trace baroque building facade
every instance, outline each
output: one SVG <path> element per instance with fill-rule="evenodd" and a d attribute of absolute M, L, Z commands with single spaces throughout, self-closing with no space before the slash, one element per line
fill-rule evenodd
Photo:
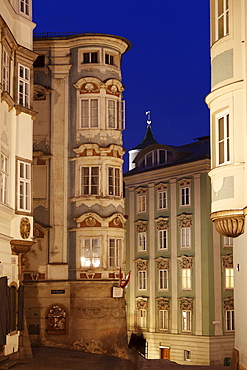
<path fill-rule="evenodd" d="M 40 35 L 34 39 L 34 49 L 39 55 L 34 65 L 34 106 L 38 113 L 34 126 L 33 166 L 34 188 L 33 204 L 34 208 L 34 232 L 36 243 L 33 249 L 26 255 L 24 277 L 26 287 L 25 310 L 31 342 L 46 345 L 60 345 L 70 348 L 77 348 L 100 353 L 110 353 L 125 357 L 127 350 L 125 299 L 113 297 L 113 288 L 117 288 L 121 279 L 120 270 L 125 274 L 125 225 L 126 221 L 124 209 L 122 170 L 123 157 L 122 134 L 124 127 L 124 103 L 122 99 L 123 88 L 120 68 L 122 56 L 131 46 L 129 41 L 121 37 L 103 34 L 82 34 L 53 37 L 48 35 Z"/>
<path fill-rule="evenodd" d="M 211 138 L 212 142 L 211 157 L 211 170 L 209 174 L 211 178 L 212 190 L 211 218 L 218 232 L 225 236 L 233 237 L 233 248 L 235 279 L 235 290 L 234 294 L 235 306 L 235 326 L 236 330 L 235 341 L 235 347 L 231 361 L 238 362 L 241 369 L 247 369 L 247 315 L 246 311 L 247 299 L 246 289 L 247 273 L 246 269 L 247 259 L 246 241 L 247 237 L 245 225 L 246 207 L 246 136 L 246 91 L 247 87 L 246 72 L 247 59 L 246 55 L 246 2 L 239 0 L 210 0 L 211 45 L 211 93 L 207 96 L 206 101 L 210 110 Z"/>
<path fill-rule="evenodd" d="M 147 342 L 146 354 L 147 358 L 167 358 L 180 364 L 207 365 L 223 365 L 230 356 L 234 345 L 233 274 L 232 239 L 223 237 L 214 229 L 210 220 L 210 180 L 208 174 L 210 167 L 210 152 L 209 137 L 202 137 L 187 145 L 179 146 L 161 145 L 154 139 L 149 119 L 146 134 L 141 144 L 129 152 L 130 163 L 129 170 L 124 176 L 126 192 L 127 234 L 126 239 L 127 247 L 127 267 L 132 271 L 130 283 L 127 292 L 127 321 L 129 335 L 142 335 Z"/>
<path fill-rule="evenodd" d="M 24 327 L 22 298 L 23 300 L 22 273 L 22 263 L 26 252 L 30 250 L 33 243 L 32 187 L 32 140 L 34 112 L 32 106 L 33 62 L 37 56 L 32 50 L 32 32 L 35 25 L 32 21 L 32 2 L 28 0 L 2 0 L 0 16 L 0 147 L 1 156 L 0 167 L 0 271 L 0 358 L 12 354 L 16 354 L 22 344 L 20 335 Z"/>

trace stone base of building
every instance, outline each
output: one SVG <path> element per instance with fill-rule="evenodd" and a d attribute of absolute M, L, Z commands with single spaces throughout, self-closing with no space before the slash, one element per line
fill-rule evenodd
<path fill-rule="evenodd" d="M 233 347 L 234 349 L 234 335 L 216 336 L 205 336 L 162 333 L 152 333 L 143 331 L 143 336 L 147 342 L 147 359 L 157 359 L 166 358 L 183 365 L 202 365 L 206 366 L 215 365 L 226 365 L 227 360 L 230 363 Z"/>
<path fill-rule="evenodd" d="M 128 358 L 126 319 L 125 298 L 113 298 L 113 287 L 116 283 L 105 281 L 34 281 L 25 283 L 25 312 L 30 340 L 32 345 L 37 345 L 54 346 L 62 348 L 83 350 L 93 353 L 114 355 L 123 358 Z"/>

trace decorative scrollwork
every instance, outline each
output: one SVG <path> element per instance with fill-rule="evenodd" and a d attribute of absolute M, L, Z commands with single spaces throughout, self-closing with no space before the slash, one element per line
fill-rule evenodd
<path fill-rule="evenodd" d="M 233 254 L 229 254 L 231 255 L 226 255 L 222 256 L 222 268 L 233 268 Z"/>
<path fill-rule="evenodd" d="M 227 298 L 226 298 L 222 301 L 224 302 L 223 306 L 224 310 L 234 310 L 234 299 L 233 297 L 229 297 Z"/>
<path fill-rule="evenodd" d="M 135 222 L 136 226 L 136 232 L 138 233 L 142 232 L 146 232 L 148 229 L 148 221 L 139 220 Z"/>
<path fill-rule="evenodd" d="M 177 216 L 178 222 L 178 224 L 179 228 L 186 227 L 191 227 L 192 225 L 192 214 L 188 214 L 184 213 L 182 214 Z"/>
<path fill-rule="evenodd" d="M 136 299 L 136 308 L 139 309 L 148 309 L 148 299 L 143 297 L 139 297 L 137 298 Z"/>
<path fill-rule="evenodd" d="M 170 310 L 170 298 L 160 297 L 158 297 L 157 300 L 157 308 L 160 310 Z"/>
<path fill-rule="evenodd" d="M 181 298 L 179 298 L 180 304 L 180 308 L 181 312 L 183 310 L 191 310 L 192 312 L 193 308 L 193 298 L 183 297 Z"/>
<path fill-rule="evenodd" d="M 179 265 L 180 269 L 191 268 L 193 267 L 193 258 L 195 257 L 190 257 L 183 255 L 185 256 L 178 257 L 179 263 Z"/>
<path fill-rule="evenodd" d="M 135 259 L 137 271 L 143 271 L 148 269 L 148 260 L 142 259 L 140 258 L 136 260 Z"/>
<path fill-rule="evenodd" d="M 156 229 L 159 230 L 164 230 L 169 229 L 169 218 L 167 217 L 159 217 L 159 218 L 154 220 L 156 223 Z"/>
<path fill-rule="evenodd" d="M 28 239 L 30 235 L 30 231 L 31 227 L 29 219 L 27 217 L 23 217 L 22 219 L 21 217 L 20 224 L 20 233 L 22 238 L 24 239 Z"/>
<path fill-rule="evenodd" d="M 170 262 L 169 258 L 159 257 L 155 259 L 157 262 L 157 267 L 159 270 L 168 269 L 169 271 L 170 267 Z"/>

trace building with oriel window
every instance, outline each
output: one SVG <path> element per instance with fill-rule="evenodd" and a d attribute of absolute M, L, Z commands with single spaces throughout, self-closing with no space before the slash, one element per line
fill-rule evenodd
<path fill-rule="evenodd" d="M 34 39 L 34 49 L 39 55 L 34 65 L 34 107 L 38 113 L 34 125 L 33 169 L 34 189 L 33 197 L 35 246 L 26 256 L 23 274 L 26 287 L 25 308 L 30 339 L 32 343 L 63 346 L 69 348 L 76 348 L 98 353 L 109 353 L 124 357 L 127 352 L 125 301 L 122 289 L 117 289 L 121 283 L 120 267 L 124 278 L 126 261 L 125 244 L 125 225 L 126 221 L 124 208 L 122 170 L 123 159 L 122 134 L 124 127 L 124 103 L 122 99 L 123 88 L 120 68 L 122 56 L 132 46 L 126 38 L 104 34 L 57 35 L 41 34 Z"/>
<path fill-rule="evenodd" d="M 146 358 L 163 358 L 172 360 L 180 364 L 207 365 L 222 365 L 230 356 L 234 345 L 233 272 L 232 239 L 227 237 L 223 238 L 213 227 L 209 217 L 211 196 L 209 172 L 210 168 L 210 152 L 209 137 L 202 137 L 189 144 L 180 146 L 171 146 L 160 144 L 155 140 L 151 128 L 151 122 L 149 119 L 144 140 L 135 148 L 129 152 L 130 163 L 129 170 L 124 176 L 126 193 L 127 233 L 126 239 L 127 247 L 127 267 L 132 271 L 130 283 L 127 292 L 127 314 L 129 335 L 142 335 L 146 343 Z"/>
<path fill-rule="evenodd" d="M 239 369 L 247 369 L 247 314 L 246 310 L 247 298 L 246 284 L 247 280 L 247 251 L 246 247 L 247 241 L 247 235 L 245 225 L 246 208 L 247 204 L 246 179 L 246 163 L 247 159 L 246 148 L 247 143 L 246 124 L 246 93 L 247 89 L 246 70 L 247 63 L 246 42 L 246 13 L 247 9 L 245 1 L 221 0 L 210 0 L 211 42 L 211 93 L 207 96 L 206 101 L 210 109 L 211 125 L 211 148 L 211 170 L 209 174 L 211 178 L 212 190 L 211 218 L 218 232 L 227 237 L 233 237 L 233 248 L 235 283 L 234 302 L 235 310 L 235 347 L 232 358 L 233 366 L 239 362 Z"/>
<path fill-rule="evenodd" d="M 0 322 L 0 359 L 5 356 L 18 353 L 20 336 L 24 327 L 23 316 L 23 307 L 21 303 L 23 299 L 23 288 L 21 284 L 22 260 L 33 244 L 32 190 L 32 173 L 31 169 L 32 157 L 32 145 L 33 121 L 35 114 L 32 105 L 33 62 L 37 56 L 32 50 L 32 32 L 35 25 L 32 21 L 32 0 L 1 0 L 0 27 L 0 153 L 0 245 L 0 305 L 1 309 Z"/>

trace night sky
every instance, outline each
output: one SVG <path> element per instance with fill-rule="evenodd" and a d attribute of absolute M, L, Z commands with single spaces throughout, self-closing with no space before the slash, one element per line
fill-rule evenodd
<path fill-rule="evenodd" d="M 209 134 L 209 111 L 204 101 L 205 97 L 210 91 L 209 31 L 209 0 L 155 0 L 151 1 L 129 0 L 72 0 L 68 1 L 62 0 L 33 0 L 33 20 L 37 25 L 34 32 L 76 32 L 81 33 L 88 32 L 105 33 L 125 37 L 134 45 L 123 57 L 122 68 L 123 82 L 125 86 L 124 97 L 126 101 L 126 129 L 124 133 L 124 146 L 127 151 L 142 142 L 146 129 L 146 111 L 151 110 L 152 129 L 156 140 L 162 144 L 179 145 L 191 142 L 195 138 Z"/>

